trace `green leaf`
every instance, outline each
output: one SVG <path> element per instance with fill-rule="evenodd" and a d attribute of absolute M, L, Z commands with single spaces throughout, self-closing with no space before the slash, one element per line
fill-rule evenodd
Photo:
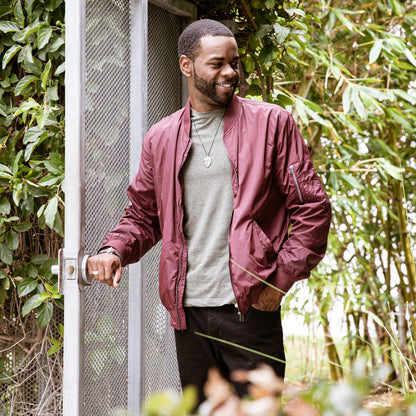
<path fill-rule="evenodd" d="M 327 127 L 331 127 L 331 125 L 330 121 L 323 118 L 316 112 L 307 106 L 305 106 L 305 110 L 308 115 L 315 121 L 319 124 L 320 124 Z"/>
<path fill-rule="evenodd" d="M 45 302 L 38 308 L 37 317 L 37 321 L 40 329 L 44 329 L 48 324 L 52 318 L 53 314 L 53 304 L 50 302 Z"/>
<path fill-rule="evenodd" d="M 275 0 L 267 0 L 264 2 L 264 6 L 268 9 L 273 9 L 275 6 Z"/>
<path fill-rule="evenodd" d="M 52 298 L 60 298 L 61 296 L 58 291 L 58 290 L 57 286 L 53 286 L 45 282 L 44 284 L 46 289 L 51 295 Z"/>
<path fill-rule="evenodd" d="M 63 173 L 64 172 L 65 160 L 63 156 L 63 155 L 60 154 L 55 152 L 51 152 L 49 155 L 51 161 L 57 169 L 57 172 Z"/>
<path fill-rule="evenodd" d="M 12 32 L 16 32 L 20 30 L 18 25 L 14 22 L 10 21 L 0 21 L 0 32 L 7 33 Z"/>
<path fill-rule="evenodd" d="M 19 238 L 18 234 L 14 231 L 13 230 L 9 230 L 7 234 L 7 245 L 12 251 L 17 249 L 19 246 Z"/>
<path fill-rule="evenodd" d="M 33 82 L 39 79 L 37 77 L 33 75 L 27 75 L 21 79 L 16 85 L 14 93 L 17 97 L 18 96 Z"/>
<path fill-rule="evenodd" d="M 28 222 L 21 222 L 23 223 L 15 224 L 14 224 L 12 228 L 16 231 L 19 232 L 25 232 L 29 230 L 32 226 L 32 223 Z"/>
<path fill-rule="evenodd" d="M 31 263 L 32 263 L 36 265 L 40 265 L 49 260 L 51 259 L 46 255 L 40 254 L 39 255 L 35 255 L 31 257 Z"/>
<path fill-rule="evenodd" d="M 405 170 L 405 169 L 395 166 L 388 160 L 384 158 L 379 158 L 378 160 L 377 158 L 377 163 L 385 172 L 388 175 L 399 181 L 403 181 L 403 174 Z"/>
<path fill-rule="evenodd" d="M 58 101 L 59 99 L 58 91 L 58 87 L 57 85 L 53 85 L 47 89 L 47 94 L 50 100 L 54 101 Z"/>
<path fill-rule="evenodd" d="M 46 0 L 45 3 L 45 10 L 49 11 L 53 11 L 57 9 L 63 2 L 65 0 Z"/>
<path fill-rule="evenodd" d="M 333 10 L 336 16 L 345 26 L 350 32 L 355 31 L 355 27 L 354 26 L 349 19 L 345 17 L 344 12 L 344 10 L 334 8 Z"/>
<path fill-rule="evenodd" d="M 381 39 L 377 39 L 374 43 L 374 44 L 370 51 L 369 58 L 369 63 L 371 64 L 377 61 L 378 58 L 382 50 L 383 44 L 383 40 Z"/>
<path fill-rule="evenodd" d="M 11 207 L 8 198 L 5 196 L 1 196 L 0 199 L 0 214 L 4 214 L 6 215 L 10 214 Z"/>
<path fill-rule="evenodd" d="M 277 48 L 275 45 L 271 44 L 267 44 L 261 51 L 259 57 L 260 63 L 263 65 L 269 64 L 272 62 L 274 53 L 277 52 Z"/>
<path fill-rule="evenodd" d="M 45 47 L 48 43 L 51 37 L 52 33 L 52 27 L 48 24 L 44 23 L 39 29 L 37 34 L 38 38 L 37 41 L 37 45 L 38 49 L 41 49 Z"/>
<path fill-rule="evenodd" d="M 7 65 L 12 58 L 22 49 L 22 46 L 18 45 L 13 45 L 12 47 L 8 49 L 6 53 L 4 54 L 2 62 L 2 69 L 4 70 Z"/>
<path fill-rule="evenodd" d="M 394 13 L 400 16 L 402 16 L 405 12 L 405 10 L 403 6 L 399 1 L 395 0 L 391 0 L 391 1 L 393 8 Z"/>
<path fill-rule="evenodd" d="M 13 118 L 14 118 L 23 113 L 27 113 L 30 110 L 34 108 L 39 108 L 40 106 L 40 104 L 35 101 L 32 97 L 29 97 L 28 100 L 23 102 L 19 107 L 17 111 L 13 114 Z"/>
<path fill-rule="evenodd" d="M 54 73 L 55 76 L 60 74 L 64 72 L 65 72 L 65 62 L 64 62 L 58 66 Z"/>
<path fill-rule="evenodd" d="M 39 185 L 46 187 L 57 184 L 58 183 L 62 181 L 63 177 L 62 175 L 57 176 L 52 174 L 45 175 L 45 176 L 39 180 Z"/>
<path fill-rule="evenodd" d="M 256 39 L 261 39 L 269 34 L 269 33 L 272 29 L 272 26 L 268 24 L 261 24 L 258 29 L 256 33 Z"/>
<path fill-rule="evenodd" d="M 0 115 L 4 117 L 8 117 L 7 110 L 8 112 L 8 108 L 2 104 L 0 102 Z M 6 86 L 5 88 L 7 88 Z"/>
<path fill-rule="evenodd" d="M 54 354 L 62 348 L 62 342 L 56 339 L 50 338 L 48 338 L 52 345 L 48 350 L 47 352 L 47 356 L 50 356 Z"/>
<path fill-rule="evenodd" d="M 0 172 L 9 173 L 7 174 L 12 174 L 12 173 L 11 169 L 7 166 L 3 164 L 0 163 Z"/>
<path fill-rule="evenodd" d="M 64 310 L 64 298 L 62 295 L 61 297 L 54 300 L 54 305 L 62 310 Z"/>
<path fill-rule="evenodd" d="M 32 33 L 36 32 L 43 23 L 41 22 L 35 22 L 30 24 L 23 30 L 17 35 L 14 36 L 14 40 L 18 42 L 22 42 L 28 39 L 28 38 Z"/>
<path fill-rule="evenodd" d="M 49 43 L 47 50 L 50 52 L 56 52 L 59 48 L 65 44 L 65 42 L 63 38 L 61 37 L 57 37 Z"/>
<path fill-rule="evenodd" d="M 342 97 L 343 110 L 346 115 L 350 110 L 351 102 L 351 94 L 352 90 L 351 85 L 347 85 L 347 86 L 344 91 Z"/>
<path fill-rule="evenodd" d="M 36 126 L 28 129 L 25 134 L 23 139 L 23 143 L 26 144 L 30 143 L 37 142 L 41 135 L 47 131 L 44 130 L 37 126 Z"/>
<path fill-rule="evenodd" d="M 24 63 L 33 64 L 34 64 L 34 60 L 32 52 L 32 48 L 30 44 L 25 45 L 20 53 L 21 57 L 22 56 Z"/>
<path fill-rule="evenodd" d="M 52 298 L 51 297 L 50 293 L 46 292 L 42 292 L 44 293 L 39 294 L 38 300 L 42 302 L 43 302 L 48 299 Z"/>
<path fill-rule="evenodd" d="M 25 0 L 24 4 L 25 6 L 26 13 L 29 19 L 32 15 L 33 11 L 33 3 L 36 1 L 34 0 Z"/>
<path fill-rule="evenodd" d="M 58 213 L 56 216 L 54 225 L 53 229 L 58 235 L 62 237 L 64 236 L 63 223 L 61 216 L 58 211 Z"/>
<path fill-rule="evenodd" d="M 351 93 L 352 101 L 357 112 L 361 119 L 366 119 L 367 117 L 367 113 L 361 100 L 358 93 L 357 88 L 353 88 Z"/>
<path fill-rule="evenodd" d="M 21 2 L 21 0 L 17 0 L 13 9 L 14 15 L 20 26 L 23 26 L 25 18 L 22 7 Z"/>
<path fill-rule="evenodd" d="M 302 100 L 300 99 L 296 99 L 295 103 L 295 107 L 296 111 L 303 123 L 307 126 L 309 125 L 309 120 L 306 113 L 305 106 Z"/>
<path fill-rule="evenodd" d="M 303 10 L 296 8 L 285 8 L 286 14 L 287 12 L 289 16 L 297 15 L 303 17 L 305 17 L 305 12 Z"/>
<path fill-rule="evenodd" d="M 282 26 L 278 23 L 275 23 L 273 26 L 276 36 L 277 40 L 279 44 L 283 44 L 285 40 L 286 40 L 290 33 L 290 29 L 286 27 Z"/>
<path fill-rule="evenodd" d="M 20 282 L 18 286 L 18 297 L 22 297 L 30 293 L 36 289 L 37 285 L 37 280 L 27 277 Z"/>
<path fill-rule="evenodd" d="M 46 168 L 51 172 L 58 175 L 62 175 L 64 172 L 64 163 L 62 159 L 58 159 L 50 157 L 52 158 L 49 160 L 44 160 L 43 163 Z"/>
<path fill-rule="evenodd" d="M 180 403 L 176 414 L 179 415 L 183 416 L 187 415 L 192 414 L 193 411 L 197 402 L 198 392 L 196 387 L 191 385 L 185 387 L 182 392 L 181 399 L 182 399 Z"/>
<path fill-rule="evenodd" d="M 395 95 L 398 96 L 407 101 L 411 104 L 414 105 L 416 105 L 416 97 L 412 95 L 411 95 L 404 91 L 399 89 L 394 89 L 392 90 Z"/>
<path fill-rule="evenodd" d="M 405 50 L 405 55 L 409 61 L 410 61 L 412 65 L 416 67 L 416 59 L 414 55 L 412 53 L 407 47 Z"/>
<path fill-rule="evenodd" d="M 0 260 L 4 262 L 5 264 L 10 265 L 12 264 L 13 260 L 13 256 L 12 252 L 8 246 L 4 243 L 0 243 Z"/>
<path fill-rule="evenodd" d="M 24 304 L 22 308 L 22 314 L 23 318 L 25 316 L 33 310 L 40 306 L 42 302 L 38 300 L 39 296 L 39 294 L 34 294 L 36 295 L 31 296 Z"/>
<path fill-rule="evenodd" d="M 54 196 L 48 203 L 45 209 L 44 213 L 45 221 L 49 228 L 53 229 L 54 227 L 56 217 L 58 213 L 58 200 L 57 196 Z"/>
<path fill-rule="evenodd" d="M 10 280 L 7 276 L 1 280 L 1 285 L 4 290 L 7 291 L 10 289 Z M 0 303 L 1 305 L 1 301 Z"/>
<path fill-rule="evenodd" d="M 45 125 L 48 119 L 48 117 L 52 112 L 52 110 L 50 108 L 46 107 L 39 110 L 36 115 L 36 121 L 38 125 L 41 129 L 44 128 Z"/>
<path fill-rule="evenodd" d="M 363 189 L 364 187 L 362 183 L 358 181 L 355 177 L 349 174 L 342 173 L 338 173 L 338 177 L 340 177 L 343 181 L 344 183 L 348 184 L 351 188 L 356 189 Z"/>

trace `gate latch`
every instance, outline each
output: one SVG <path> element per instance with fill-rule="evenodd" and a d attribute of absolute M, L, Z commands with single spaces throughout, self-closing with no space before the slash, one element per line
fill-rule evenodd
<path fill-rule="evenodd" d="M 78 283 L 81 287 L 90 286 L 92 282 L 93 278 L 88 274 L 87 267 L 87 262 L 90 255 L 84 255 L 80 263 L 80 267 L 78 267 L 78 259 L 70 258 L 64 258 L 64 249 L 60 249 L 58 253 L 58 264 L 51 267 L 51 273 L 58 276 L 58 290 L 60 294 L 64 294 L 64 286 L 66 280 L 75 280 L 78 276 Z"/>

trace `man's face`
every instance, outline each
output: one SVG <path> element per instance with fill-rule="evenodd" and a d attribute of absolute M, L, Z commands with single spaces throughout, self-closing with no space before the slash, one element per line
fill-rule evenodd
<path fill-rule="evenodd" d="M 239 58 L 237 45 L 234 37 L 220 36 L 207 36 L 200 39 L 200 45 L 201 47 L 198 55 L 193 63 L 192 70 L 192 74 L 189 79 L 189 84 L 192 107 L 198 111 L 208 111 L 224 107 L 231 101 L 239 80 Z"/>

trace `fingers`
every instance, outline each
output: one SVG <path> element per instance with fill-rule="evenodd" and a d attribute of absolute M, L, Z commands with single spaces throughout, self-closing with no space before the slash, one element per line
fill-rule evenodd
<path fill-rule="evenodd" d="M 96 280 L 108 285 L 113 288 L 116 288 L 121 278 L 122 267 L 121 266 L 120 259 L 116 255 L 109 253 L 103 253 L 89 258 L 87 264 L 87 269 L 90 276 Z"/>
<path fill-rule="evenodd" d="M 113 278 L 113 286 L 115 289 L 118 285 L 121 279 L 121 275 L 122 271 L 121 264 L 119 268 L 118 266 L 117 269 L 115 271 Z"/>
<path fill-rule="evenodd" d="M 276 311 L 279 307 L 283 298 L 283 294 L 277 290 L 268 286 L 266 286 L 261 292 L 257 302 L 252 305 L 255 309 L 258 309 L 262 311 L 269 312 Z"/>

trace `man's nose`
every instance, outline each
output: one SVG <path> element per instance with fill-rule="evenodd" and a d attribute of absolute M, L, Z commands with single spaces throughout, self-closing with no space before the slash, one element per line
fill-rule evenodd
<path fill-rule="evenodd" d="M 228 77 L 233 77 L 237 74 L 238 76 L 238 70 L 237 68 L 233 68 L 233 66 L 229 64 L 225 64 L 227 65 L 224 65 L 222 71 L 222 75 Z"/>

